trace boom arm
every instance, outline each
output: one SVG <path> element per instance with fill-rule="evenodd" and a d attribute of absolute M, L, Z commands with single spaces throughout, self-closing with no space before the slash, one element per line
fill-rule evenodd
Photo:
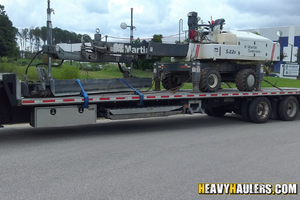
<path fill-rule="evenodd" d="M 136 44 L 134 43 L 124 43 L 101 41 L 101 36 L 98 32 L 97 34 L 96 32 L 94 40 L 89 47 L 84 43 L 82 43 L 80 51 L 76 52 L 69 52 L 65 51 L 57 45 L 47 45 L 43 46 L 43 53 L 50 54 L 54 58 L 64 60 L 71 60 L 87 62 L 119 62 L 128 63 L 132 61 L 132 59 L 151 59 L 152 56 L 182 57 L 186 57 L 188 50 L 188 44 L 169 44 L 157 43 L 152 41 L 148 42 L 144 42 Z M 98 37 L 100 39 L 96 40 Z"/>

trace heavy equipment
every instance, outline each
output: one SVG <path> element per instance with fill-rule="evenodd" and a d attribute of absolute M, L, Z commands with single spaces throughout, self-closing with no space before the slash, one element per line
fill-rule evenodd
<path fill-rule="evenodd" d="M 280 48 L 279 44 L 261 36 L 249 32 L 235 31 L 222 31 L 226 20 L 222 19 L 213 20 L 206 24 L 198 24 L 199 19 L 197 12 L 192 12 L 188 13 L 188 20 L 189 34 L 188 43 L 182 44 L 168 44 L 144 41 L 138 44 L 128 43 L 108 42 L 106 36 L 104 41 L 99 29 L 97 29 L 93 40 L 88 36 L 90 41 L 90 45 L 82 41 L 81 50 L 77 52 L 67 52 L 57 45 L 52 45 L 52 28 L 51 15 L 50 0 L 48 0 L 47 43 L 40 53 L 48 54 L 49 58 L 48 72 L 42 67 L 37 67 L 40 82 L 32 84 L 27 81 L 22 82 L 22 96 L 58 96 L 73 95 L 79 91 L 83 87 L 87 93 L 111 92 L 128 90 L 127 86 L 117 79 L 103 80 L 98 79 L 77 81 L 71 80 L 56 80 L 51 77 L 51 58 L 63 60 L 69 60 L 89 62 L 108 62 L 127 63 L 139 59 L 149 59 L 153 56 L 157 56 L 172 57 L 172 63 L 155 63 L 154 70 L 155 89 L 160 91 L 160 81 L 165 89 L 171 89 L 176 88 L 186 82 L 193 82 L 193 92 L 212 92 L 217 91 L 220 87 L 221 82 L 234 82 L 240 91 L 247 91 L 260 90 L 261 82 L 263 78 L 264 68 L 263 64 L 267 61 L 279 61 Z M 137 89 L 151 87 L 152 78 L 126 78 L 123 80 Z M 120 71 L 125 73 L 121 66 Z"/>
<path fill-rule="evenodd" d="M 4 124 L 29 123 L 34 127 L 78 125 L 96 123 L 96 119 L 100 117 L 111 119 L 123 119 L 165 116 L 179 114 L 205 113 L 210 116 L 219 117 L 223 116 L 228 112 L 233 112 L 239 114 L 247 121 L 258 123 L 266 122 L 270 118 L 279 118 L 286 121 L 294 120 L 297 116 L 299 110 L 300 92 L 299 88 L 287 88 L 261 89 L 261 82 L 264 76 L 264 61 L 280 61 L 280 44 L 253 33 L 238 31 L 224 31 L 225 19 L 211 20 L 208 24 L 200 23 L 197 12 L 188 12 L 188 23 L 189 31 L 187 43 L 177 44 L 168 44 L 142 41 L 140 44 L 112 42 L 107 41 L 107 36 L 104 40 L 98 29 L 88 45 L 83 39 L 80 51 L 76 52 L 65 51 L 57 45 L 52 45 L 52 29 L 50 0 L 48 0 L 47 19 L 47 43 L 39 53 L 48 54 L 48 70 L 38 64 L 37 69 L 39 81 L 35 82 L 18 80 L 15 74 L 7 73 L 0 74 L 0 126 Z M 138 78 L 132 77 L 119 65 L 120 70 L 125 78 L 113 79 L 57 80 L 51 76 L 52 59 L 71 60 L 89 62 L 104 62 L 129 63 L 138 59 L 149 59 L 153 56 L 165 56 L 172 57 L 171 63 L 155 63 L 153 67 L 153 75 L 155 86 L 154 90 L 144 91 L 138 89 L 152 87 L 152 78 Z M 219 90 L 221 82 L 235 82 L 237 89 L 225 89 Z M 193 90 L 180 90 L 180 86 L 187 82 L 193 82 Z M 160 91 L 161 82 L 166 90 Z"/>

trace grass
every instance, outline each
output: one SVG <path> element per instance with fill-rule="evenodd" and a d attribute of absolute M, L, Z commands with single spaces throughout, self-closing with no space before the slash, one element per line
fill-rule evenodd
<path fill-rule="evenodd" d="M 105 66 L 104 66 L 103 70 L 99 71 L 86 71 L 80 70 L 80 77 L 83 78 L 95 78 L 104 79 L 117 78 L 121 78 L 123 77 L 121 72 L 119 70 L 118 66 L 114 64 L 109 64 Z M 152 72 L 139 70 L 138 69 L 134 69 L 134 71 L 133 75 L 137 77 L 152 77 Z"/>

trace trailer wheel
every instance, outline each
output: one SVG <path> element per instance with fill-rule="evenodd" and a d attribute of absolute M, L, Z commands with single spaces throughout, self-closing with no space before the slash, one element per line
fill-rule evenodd
<path fill-rule="evenodd" d="M 240 70 L 236 76 L 235 81 L 235 83 L 237 87 L 240 91 L 252 91 L 256 88 L 258 79 L 257 75 L 254 70 L 250 69 L 242 69 L 244 70 Z"/>
<path fill-rule="evenodd" d="M 249 116 L 249 107 L 250 101 L 247 100 L 249 99 L 244 99 L 244 100 L 241 105 L 240 112 L 242 117 L 245 121 L 250 122 L 251 120 Z"/>
<path fill-rule="evenodd" d="M 288 96 L 284 98 L 280 101 L 278 108 L 278 114 L 281 120 L 288 121 L 292 121 L 298 116 L 299 106 L 298 100 L 294 97 L 292 96 Z"/>
<path fill-rule="evenodd" d="M 178 87 L 182 84 L 182 79 L 181 81 L 180 75 L 175 72 L 171 72 L 167 71 L 166 73 L 165 71 L 165 75 L 162 81 L 162 86 L 167 90 L 168 90 Z"/>
<path fill-rule="evenodd" d="M 206 109 L 205 112 L 208 116 L 218 117 L 222 117 L 226 114 L 226 110 L 225 110 L 222 108 L 209 108 L 211 109 Z"/>
<path fill-rule="evenodd" d="M 210 113 L 210 109 L 205 109 L 205 114 L 209 115 L 207 116 L 212 116 L 211 111 Z"/>
<path fill-rule="evenodd" d="M 271 104 L 268 98 L 264 97 L 258 97 L 256 98 L 250 102 L 249 111 L 249 116 L 252 122 L 259 123 L 263 123 L 267 121 L 270 117 L 272 112 L 272 109 Z"/>
<path fill-rule="evenodd" d="M 199 89 L 200 87 L 200 91 L 205 92 L 213 92 L 217 91 L 220 87 L 221 82 L 221 78 L 220 74 L 217 70 L 210 68 L 205 68 L 207 69 L 203 69 L 201 75 Z"/>

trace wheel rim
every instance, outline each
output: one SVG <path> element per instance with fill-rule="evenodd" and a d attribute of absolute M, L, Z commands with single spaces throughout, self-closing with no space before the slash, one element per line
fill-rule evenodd
<path fill-rule="evenodd" d="M 208 83 L 209 87 L 214 88 L 218 85 L 218 78 L 216 74 L 211 74 L 210 76 L 209 74 Z"/>
<path fill-rule="evenodd" d="M 252 85 L 253 87 L 255 83 L 255 79 L 254 75 L 250 74 L 247 79 L 247 82 L 248 86 L 252 87 Z"/>
<path fill-rule="evenodd" d="M 173 78 L 172 76 L 172 83 L 176 85 L 180 85 L 181 84 L 181 80 L 180 76 L 176 75 L 175 74 Z"/>
<path fill-rule="evenodd" d="M 297 106 L 296 102 L 292 101 L 289 101 L 287 104 L 285 110 L 286 108 L 286 112 L 289 117 L 294 117 L 297 111 Z"/>
<path fill-rule="evenodd" d="M 268 102 L 261 102 L 258 104 L 257 111 L 257 115 L 260 119 L 264 119 L 268 117 L 270 109 L 268 104 L 266 103 Z"/>

